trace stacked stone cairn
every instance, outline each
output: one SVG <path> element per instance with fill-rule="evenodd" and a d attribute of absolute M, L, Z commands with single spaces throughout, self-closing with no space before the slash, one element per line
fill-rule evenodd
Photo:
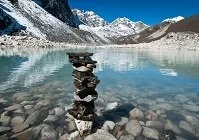
<path fill-rule="evenodd" d="M 69 62 L 72 63 L 74 69 L 72 75 L 74 78 L 74 102 L 68 110 L 68 113 L 74 117 L 76 125 L 81 136 L 84 136 L 90 134 L 92 129 L 94 116 L 94 110 L 95 106 L 94 105 L 94 101 L 98 98 L 98 94 L 95 90 L 96 86 L 99 84 L 100 80 L 98 80 L 98 77 L 93 74 L 93 69 L 97 67 L 96 66 L 97 61 L 92 61 L 91 57 L 94 53 L 90 53 L 86 52 L 87 53 L 67 53 L 69 57 Z"/>

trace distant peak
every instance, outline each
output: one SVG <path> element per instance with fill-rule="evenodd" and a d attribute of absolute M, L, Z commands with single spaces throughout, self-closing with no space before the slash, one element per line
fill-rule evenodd
<path fill-rule="evenodd" d="M 162 22 L 166 22 L 175 23 L 179 21 L 184 19 L 184 17 L 180 16 L 176 16 L 178 17 L 169 18 L 162 21 Z"/>

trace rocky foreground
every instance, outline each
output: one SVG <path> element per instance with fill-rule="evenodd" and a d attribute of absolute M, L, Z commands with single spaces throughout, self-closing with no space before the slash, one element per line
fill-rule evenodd
<path fill-rule="evenodd" d="M 0 113 L 0 139 L 3 140 L 11 139 L 26 140 L 99 140 L 142 140 L 146 139 L 153 140 L 197 140 L 199 137 L 199 99 L 199 95 L 192 93 L 185 95 L 183 94 L 171 95 L 165 98 L 162 97 L 158 94 L 152 93 L 144 94 L 140 94 L 133 91 L 125 93 L 123 97 L 114 94 L 116 91 L 105 92 L 101 94 L 96 102 L 96 115 L 94 123 L 93 134 L 85 137 L 80 137 L 80 136 L 75 125 L 74 119 L 67 113 L 68 104 L 72 103 L 73 98 L 73 94 L 67 89 L 65 84 L 55 81 L 43 85 L 39 87 L 33 87 L 25 91 L 8 91 L 0 94 L 0 104 L 1 108 Z"/>

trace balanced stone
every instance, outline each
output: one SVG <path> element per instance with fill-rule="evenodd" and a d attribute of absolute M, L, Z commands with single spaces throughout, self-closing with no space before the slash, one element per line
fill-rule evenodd
<path fill-rule="evenodd" d="M 86 135 L 91 133 L 92 126 L 93 124 L 94 114 L 94 110 L 95 106 L 94 105 L 94 101 L 98 98 L 98 94 L 95 90 L 96 86 L 99 84 L 100 80 L 98 80 L 98 77 L 93 74 L 93 69 L 97 66 L 94 64 L 98 62 L 92 60 L 90 56 L 94 55 L 91 53 L 67 53 L 69 57 L 69 62 L 72 63 L 74 69 L 72 75 L 74 78 L 74 102 L 67 111 L 71 115 L 75 118 L 75 122 L 77 127 L 80 134 L 81 135 Z"/>

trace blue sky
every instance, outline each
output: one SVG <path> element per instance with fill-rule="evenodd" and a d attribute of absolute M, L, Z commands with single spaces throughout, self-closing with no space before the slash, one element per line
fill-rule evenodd
<path fill-rule="evenodd" d="M 90 10 L 95 12 L 100 16 L 109 22 L 111 22 L 118 17 L 126 17 L 132 20 L 133 21 L 138 21 L 140 20 L 147 24 L 152 25 L 156 24 L 167 18 L 172 17 L 178 16 L 178 15 L 186 17 L 188 17 L 195 14 L 199 14 L 199 0 L 69 0 L 69 4 L 71 8 L 77 8 L 81 10 Z"/>

